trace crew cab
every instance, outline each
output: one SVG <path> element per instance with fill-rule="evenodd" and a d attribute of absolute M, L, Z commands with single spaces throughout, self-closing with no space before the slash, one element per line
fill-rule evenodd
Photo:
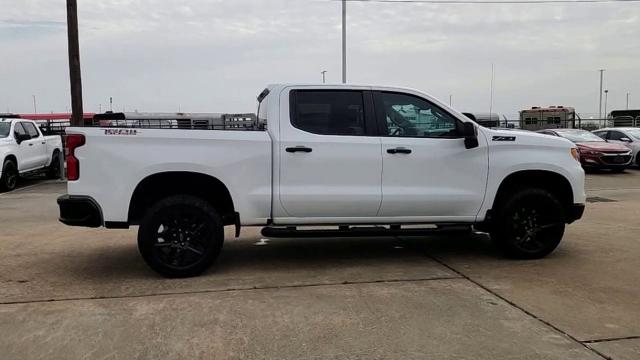
<path fill-rule="evenodd" d="M 540 258 L 552 252 L 561 240 L 566 225 L 582 217 L 585 201 L 584 176 L 575 145 L 565 139 L 527 132 L 491 130 L 480 126 L 444 103 L 420 91 L 393 87 L 341 85 L 283 85 L 271 85 L 260 94 L 255 128 L 218 130 L 79 127 L 67 129 L 68 194 L 59 198 L 60 221 L 68 225 L 93 227 L 124 228 L 138 224 L 138 249 L 149 266 L 166 277 L 196 276 L 212 264 L 222 249 L 225 225 L 235 225 L 237 235 L 242 226 L 262 226 L 264 236 L 275 237 L 394 235 L 419 234 L 434 228 L 460 227 L 488 232 L 505 254 L 518 258 Z"/>
<path fill-rule="evenodd" d="M 9 191 L 14 189 L 20 176 L 41 172 L 45 172 L 51 177 L 59 177 L 60 169 L 60 158 L 62 154 L 62 142 L 60 136 L 44 136 L 35 121 L 15 118 L 0 118 L 0 157 L 2 164 L 0 171 L 0 190 Z"/>

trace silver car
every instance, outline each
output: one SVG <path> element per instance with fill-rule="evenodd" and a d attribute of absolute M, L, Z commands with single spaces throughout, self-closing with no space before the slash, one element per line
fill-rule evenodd
<path fill-rule="evenodd" d="M 628 147 L 632 150 L 633 162 L 638 166 L 640 166 L 640 156 L 638 156 L 640 149 L 640 128 L 630 127 L 616 127 L 614 128 L 604 128 L 593 131 L 593 133 L 604 139 L 608 142 L 622 144 Z"/>

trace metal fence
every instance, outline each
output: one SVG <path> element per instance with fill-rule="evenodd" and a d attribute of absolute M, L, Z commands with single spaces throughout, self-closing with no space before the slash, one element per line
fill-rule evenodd
<path fill-rule="evenodd" d="M 539 120 L 534 123 L 529 123 L 521 119 L 510 120 L 506 119 L 502 120 L 482 120 L 476 122 L 481 125 L 489 128 L 510 129 L 518 129 L 534 131 L 546 129 L 563 128 L 569 128 L 582 129 L 591 131 L 603 128 L 626 127 L 640 127 L 640 117 L 635 118 L 627 118 L 603 119 L 582 119 L 555 121 L 551 121 Z"/>

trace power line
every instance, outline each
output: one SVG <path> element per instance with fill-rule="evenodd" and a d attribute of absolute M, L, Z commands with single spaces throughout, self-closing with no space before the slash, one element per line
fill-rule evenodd
<path fill-rule="evenodd" d="M 359 2 L 382 3 L 400 3 L 409 4 L 414 3 L 418 4 L 420 3 L 431 4 L 561 4 L 584 3 L 631 3 L 640 2 L 640 0 L 506 0 L 502 1 L 498 0 L 344 0 L 348 2 Z M 341 0 L 326 0 L 329 1 L 343 1 Z"/>

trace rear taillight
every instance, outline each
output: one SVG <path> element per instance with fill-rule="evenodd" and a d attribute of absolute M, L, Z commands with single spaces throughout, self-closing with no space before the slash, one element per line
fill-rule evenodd
<path fill-rule="evenodd" d="M 79 176 L 79 160 L 75 156 L 75 149 L 85 144 L 85 136 L 80 134 L 69 134 L 66 138 L 65 155 L 66 159 L 67 171 L 67 179 L 73 181 L 78 180 Z"/>

